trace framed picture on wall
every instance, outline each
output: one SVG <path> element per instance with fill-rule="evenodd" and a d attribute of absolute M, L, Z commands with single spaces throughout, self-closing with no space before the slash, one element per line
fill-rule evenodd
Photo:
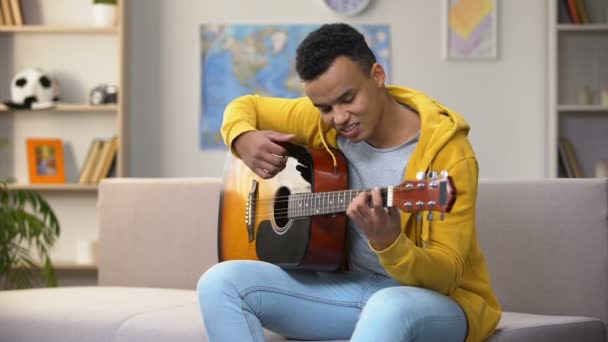
<path fill-rule="evenodd" d="M 65 165 L 63 149 L 63 143 L 61 139 L 45 139 L 29 138 L 27 141 L 27 155 L 30 183 L 65 183 Z"/>
<path fill-rule="evenodd" d="M 444 59 L 453 60 L 497 59 L 497 43 L 498 36 L 497 31 L 498 23 L 497 10 L 498 0 L 444 0 L 444 6 L 443 27 L 444 25 L 443 54 Z"/>

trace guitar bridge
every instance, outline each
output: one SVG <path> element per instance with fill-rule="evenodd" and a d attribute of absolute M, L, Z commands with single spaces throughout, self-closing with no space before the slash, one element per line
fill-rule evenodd
<path fill-rule="evenodd" d="M 248 197 L 246 209 L 246 227 L 248 235 L 248 242 L 252 242 L 254 239 L 255 215 L 255 207 L 256 209 L 255 200 L 257 197 L 258 187 L 258 183 L 256 180 L 252 180 L 251 188 Z"/>

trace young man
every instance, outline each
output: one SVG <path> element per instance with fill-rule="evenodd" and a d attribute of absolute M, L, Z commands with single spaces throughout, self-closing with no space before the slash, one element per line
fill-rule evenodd
<path fill-rule="evenodd" d="M 385 73 L 359 32 L 345 24 L 324 25 L 306 37 L 297 49 L 296 68 L 303 82 L 307 98 L 287 99 L 246 96 L 236 99 L 226 108 L 222 132 L 226 143 L 260 178 L 271 178 L 285 167 L 285 149 L 279 144 L 287 141 L 321 148 L 336 147 L 346 156 L 349 166 L 349 187 L 357 189 L 400 184 L 403 179 L 415 179 L 417 171 L 447 171 L 453 177 L 458 194 L 454 207 L 444 220 L 417 220 L 414 215 L 383 209 L 378 189 L 359 195 L 348 207 L 349 270 L 340 272 L 287 271 L 268 263 L 253 261 L 231 261 L 219 263 L 202 276 L 198 286 L 201 311 L 210 341 L 263 341 L 263 327 L 289 338 L 308 340 L 350 339 L 354 341 L 481 341 L 493 333 L 501 315 L 501 308 L 492 290 L 484 259 L 477 240 L 475 225 L 475 208 L 478 179 L 478 166 L 467 136 L 469 127 L 461 116 L 415 90 L 401 87 L 385 86 Z"/>

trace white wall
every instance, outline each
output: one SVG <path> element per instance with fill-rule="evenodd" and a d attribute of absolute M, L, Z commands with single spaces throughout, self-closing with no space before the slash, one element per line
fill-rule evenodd
<path fill-rule="evenodd" d="M 221 176 L 225 151 L 200 151 L 198 145 L 200 77 L 200 62 L 199 25 L 205 23 L 319 23 L 343 21 L 354 23 L 389 23 L 392 31 L 393 83 L 418 88 L 463 114 L 473 128 L 470 136 L 479 159 L 481 177 L 504 177 L 537 178 L 546 176 L 545 156 L 546 72 L 547 0 L 499 0 L 499 58 L 494 61 L 461 62 L 443 61 L 441 52 L 443 0 L 378 0 L 362 15 L 349 20 L 332 15 L 316 0 L 224 0 L 220 1 L 200 0 L 131 0 L 129 6 L 130 20 L 128 73 L 130 81 L 129 129 L 130 139 L 130 175 L 158 177 Z"/>

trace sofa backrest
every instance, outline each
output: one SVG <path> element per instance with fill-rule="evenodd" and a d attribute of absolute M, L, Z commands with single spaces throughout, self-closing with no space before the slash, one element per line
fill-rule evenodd
<path fill-rule="evenodd" d="M 194 289 L 198 280 L 205 270 L 217 262 L 217 221 L 219 197 L 221 182 L 220 178 L 181 178 L 177 179 L 163 178 L 121 178 L 104 180 L 100 185 L 98 205 L 100 236 L 99 267 L 98 283 L 102 285 Z"/>
<path fill-rule="evenodd" d="M 487 261 L 494 288 L 505 311 L 511 311 L 544 314 L 592 316 L 608 322 L 608 179 L 491 180 L 483 178 L 480 182 L 477 209 L 477 224 L 478 236 Z"/>
<path fill-rule="evenodd" d="M 608 179 L 493 180 L 483 178 L 480 182 L 477 210 L 477 229 L 494 287 L 505 311 L 513 311 L 544 314 L 594 316 L 608 323 Z M 194 289 L 197 281 L 204 271 L 217 262 L 217 214 L 221 180 L 217 178 L 170 179 L 164 178 L 148 179 L 126 178 L 104 180 L 100 186 L 99 205 L 100 243 L 99 284 Z"/>

